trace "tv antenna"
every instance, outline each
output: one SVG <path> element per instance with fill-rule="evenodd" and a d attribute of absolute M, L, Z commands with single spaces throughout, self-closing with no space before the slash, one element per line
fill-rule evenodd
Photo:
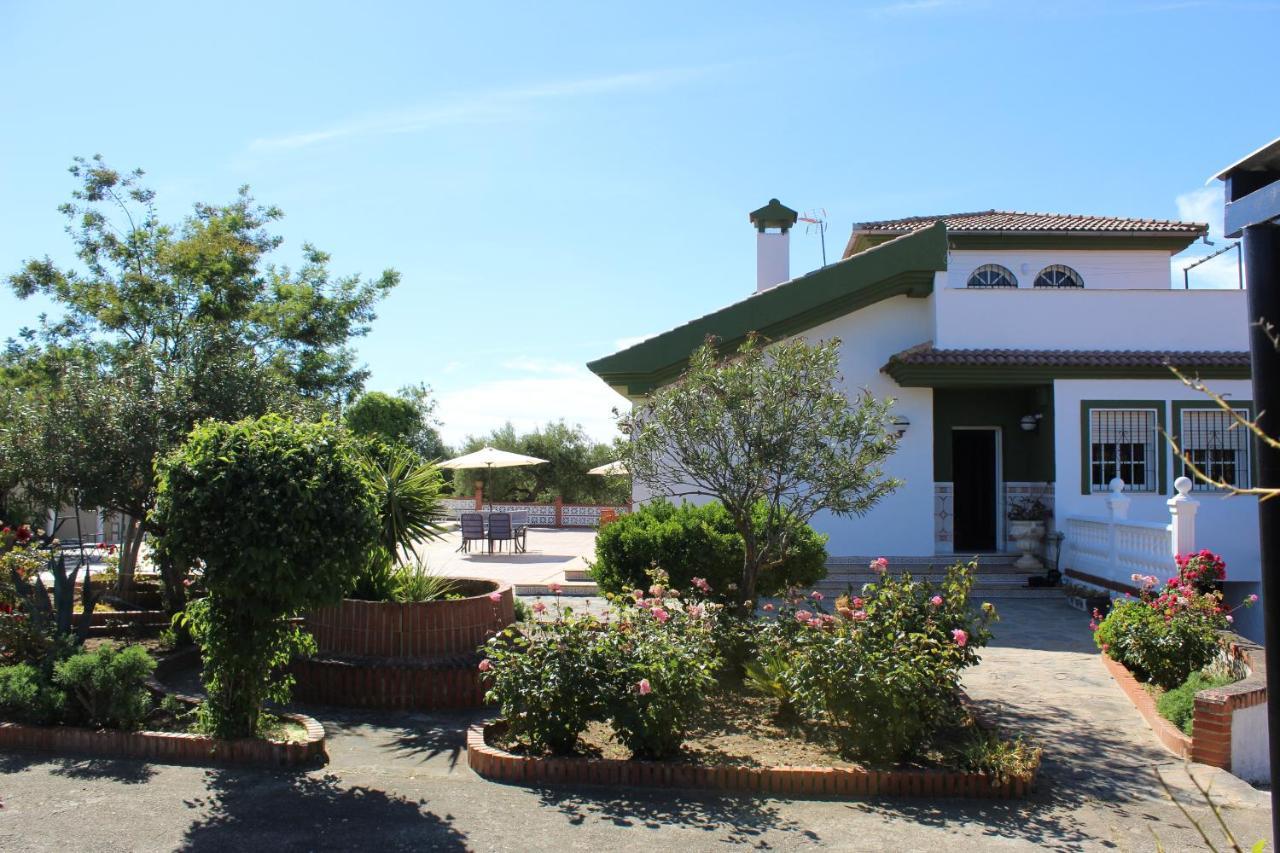
<path fill-rule="evenodd" d="M 824 207 L 804 212 L 798 219 L 806 223 L 806 233 L 812 233 L 815 229 L 820 237 L 822 257 L 822 264 L 825 268 L 827 264 L 825 246 L 825 233 L 827 226 L 827 212 Z"/>

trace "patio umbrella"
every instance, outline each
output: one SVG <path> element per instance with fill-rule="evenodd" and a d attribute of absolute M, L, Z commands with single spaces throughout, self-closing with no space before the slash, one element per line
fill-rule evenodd
<path fill-rule="evenodd" d="M 487 446 L 480 450 L 439 463 L 438 467 L 449 469 L 485 469 L 526 466 L 546 463 L 548 460 L 502 450 Z M 489 492 L 488 474 L 486 474 L 485 493 Z M 492 511 L 492 500 L 490 495 L 489 506 Z"/>
<path fill-rule="evenodd" d="M 591 469 L 587 473 L 592 475 L 607 476 L 624 476 L 629 474 L 624 462 L 620 460 L 604 464 Z"/>

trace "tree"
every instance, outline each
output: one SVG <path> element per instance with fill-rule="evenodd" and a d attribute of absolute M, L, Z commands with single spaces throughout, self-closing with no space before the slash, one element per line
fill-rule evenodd
<path fill-rule="evenodd" d="M 406 446 L 427 460 L 439 459 L 448 454 L 437 428 L 438 422 L 434 415 L 436 404 L 427 385 L 419 385 L 403 387 L 397 396 L 375 391 L 364 394 L 343 413 L 346 424 L 357 435 L 377 437 L 389 444 Z"/>
<path fill-rule="evenodd" d="M 250 737 L 256 733 L 263 700 L 287 702 L 290 679 L 277 676 L 293 654 L 313 647 L 308 636 L 287 621 L 304 609 L 341 597 L 379 536 L 378 516 L 361 449 L 347 433 L 328 420 L 301 424 L 274 414 L 235 423 L 206 422 L 193 431 L 186 442 L 159 461 L 157 502 L 154 512 L 160 531 L 156 545 L 177 565 L 202 564 L 207 596 L 188 605 L 185 613 L 193 634 L 202 647 L 203 679 L 209 697 L 200 712 L 205 727 L 219 737 Z"/>
<path fill-rule="evenodd" d="M 759 576 L 785 558 L 795 521 L 806 524 L 821 510 L 841 516 L 862 515 L 901 484 L 883 473 L 882 464 L 896 449 L 897 440 L 890 428 L 891 400 L 879 401 L 865 391 L 854 404 L 839 390 L 838 339 L 812 345 L 799 338 L 766 346 L 762 339 L 751 335 L 735 353 L 721 359 L 713 338 L 693 353 L 683 375 L 634 407 L 621 426 L 632 435 L 622 454 L 631 474 L 658 494 L 674 497 L 712 498 L 723 503 L 745 545 L 740 586 L 745 601 L 754 600 Z M 764 503 L 763 520 L 752 523 L 757 504 Z"/>
<path fill-rule="evenodd" d="M 495 469 L 491 471 L 462 470 L 455 472 L 454 489 L 457 494 L 470 494 L 473 482 L 483 474 L 490 497 L 499 501 L 551 501 L 558 495 L 568 503 L 621 505 L 630 495 L 630 480 L 625 477 L 605 477 L 586 474 L 591 468 L 618 459 L 620 451 L 618 445 L 595 442 L 578 425 L 572 426 L 557 420 L 526 434 L 517 434 L 510 422 L 486 436 L 469 436 L 459 452 L 465 454 L 489 446 L 548 460 L 546 464 L 531 466 Z"/>
<path fill-rule="evenodd" d="M 48 441 L 41 469 L 29 466 L 42 457 L 6 452 L 2 443 L 24 440 L 0 433 L 0 481 L 18 481 L 25 490 L 47 488 L 62 495 L 76 489 L 85 505 L 98 505 L 129 516 L 139 525 L 121 564 L 121 584 L 128 584 L 142 531 L 158 533 L 148 514 L 155 500 L 152 467 L 157 456 L 178 445 L 196 423 L 207 418 L 231 421 L 276 410 L 311 415 L 333 410 L 358 392 L 367 372 L 357 366 L 350 340 L 367 332 L 374 306 L 399 280 L 391 269 L 369 283 L 356 276 L 333 278 L 328 255 L 304 243 L 302 264 L 296 270 L 269 262 L 283 240 L 268 228 L 283 215 L 277 208 L 258 206 L 245 188 L 227 205 L 196 204 L 193 213 L 174 226 L 160 222 L 153 192 L 141 184 L 142 171 L 121 175 L 96 157 L 91 161 L 78 158 L 70 171 L 80 184 L 62 209 L 80 266 L 63 269 L 48 258 L 30 260 L 8 280 L 18 296 L 45 295 L 64 312 L 12 340 L 2 360 L 10 406 L 22 409 L 25 423 Z M 181 607 L 183 567 L 162 567 L 172 608 Z"/>

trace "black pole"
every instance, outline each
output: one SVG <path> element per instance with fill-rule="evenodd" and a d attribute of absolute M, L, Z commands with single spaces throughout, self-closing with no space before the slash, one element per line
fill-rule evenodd
<path fill-rule="evenodd" d="M 1261 428 L 1271 436 L 1280 437 L 1280 354 L 1265 324 L 1271 324 L 1280 330 L 1280 226 L 1264 223 L 1244 228 L 1243 251 L 1248 276 L 1247 299 L 1250 323 L 1250 342 L 1253 396 Z M 1273 653 L 1280 648 L 1280 498 L 1258 503 L 1261 572 L 1265 646 L 1271 659 L 1267 668 L 1268 713 L 1273 839 L 1280 839 L 1280 794 L 1276 786 L 1276 772 L 1280 765 L 1280 664 L 1280 656 Z M 1280 488 L 1280 451 L 1255 441 L 1258 462 L 1257 469 L 1258 485 L 1264 488 Z"/>

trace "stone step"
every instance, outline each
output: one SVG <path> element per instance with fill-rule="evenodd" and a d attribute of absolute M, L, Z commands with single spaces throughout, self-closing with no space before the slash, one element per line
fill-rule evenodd
<path fill-rule="evenodd" d="M 588 569 L 584 567 L 582 568 L 570 568 L 565 570 L 564 577 L 566 582 L 593 582 L 593 579 Z"/>
<path fill-rule="evenodd" d="M 598 587 L 594 581 L 570 581 L 566 580 L 560 587 L 559 595 L 563 597 L 582 597 L 599 595 Z M 518 596 L 534 596 L 553 597 L 557 593 L 553 593 L 549 586 L 550 582 L 545 583 L 523 584 L 519 583 L 513 584 L 513 593 Z"/>

